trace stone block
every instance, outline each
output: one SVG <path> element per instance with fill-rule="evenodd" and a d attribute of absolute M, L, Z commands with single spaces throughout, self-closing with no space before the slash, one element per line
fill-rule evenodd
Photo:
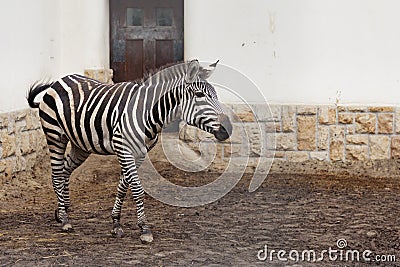
<path fill-rule="evenodd" d="M 367 146 L 351 145 L 347 145 L 346 148 L 346 160 L 349 161 L 364 161 L 368 159 L 368 148 Z"/>
<path fill-rule="evenodd" d="M 14 112 L 13 113 L 13 117 L 16 122 L 25 120 L 26 117 L 29 112 L 29 109 L 25 109 L 23 110 L 18 111 Z"/>
<path fill-rule="evenodd" d="M 35 151 L 37 146 L 36 137 L 35 133 L 31 132 L 23 132 L 21 133 L 20 148 L 20 152 L 22 156 L 32 153 Z"/>
<path fill-rule="evenodd" d="M 319 152 L 312 151 L 314 152 L 310 152 L 310 158 L 313 160 L 324 161 L 328 160 L 329 156 L 328 152 L 326 151 L 317 151 Z"/>
<path fill-rule="evenodd" d="M 265 139 L 266 149 L 269 150 L 274 150 L 276 149 L 276 145 L 277 137 L 278 134 L 272 133 L 266 133 L 266 141 Z"/>
<path fill-rule="evenodd" d="M 329 125 L 337 123 L 336 122 L 336 108 L 332 106 L 320 106 L 318 109 L 319 113 L 317 114 L 319 114 L 318 118 L 319 124 L 325 124 Z"/>
<path fill-rule="evenodd" d="M 40 119 L 36 114 L 36 112 L 29 112 L 25 120 L 26 120 L 25 131 L 28 131 L 37 129 L 41 127 Z"/>
<path fill-rule="evenodd" d="M 396 126 L 395 132 L 396 134 L 400 134 L 400 107 L 398 107 L 396 108 L 395 117 L 395 128 Z"/>
<path fill-rule="evenodd" d="M 254 114 L 257 121 L 259 122 L 274 121 L 272 110 L 268 104 L 255 104 L 250 106 L 254 109 L 253 110 Z"/>
<path fill-rule="evenodd" d="M 346 134 L 351 135 L 355 134 L 356 133 L 356 129 L 355 125 L 347 125 L 346 128 Z"/>
<path fill-rule="evenodd" d="M 300 115 L 316 115 L 317 111 L 317 107 L 314 105 L 304 105 L 300 106 L 297 106 L 297 114 Z"/>
<path fill-rule="evenodd" d="M 297 141 L 296 134 L 294 133 L 277 133 L 276 136 L 276 150 L 297 150 Z"/>
<path fill-rule="evenodd" d="M 395 109 L 393 106 L 373 106 L 368 108 L 369 112 L 386 112 L 393 113 Z"/>
<path fill-rule="evenodd" d="M 265 131 L 268 133 L 282 132 L 281 131 L 281 123 L 279 122 L 269 121 L 264 123 L 265 127 Z"/>
<path fill-rule="evenodd" d="M 297 119 L 297 123 L 298 127 L 297 132 L 298 146 L 298 150 L 309 150 L 311 151 L 316 150 L 316 116 L 298 116 Z"/>
<path fill-rule="evenodd" d="M 272 117 L 270 120 L 272 120 L 276 122 L 279 121 L 281 121 L 281 114 L 282 106 L 280 105 L 269 105 L 270 109 L 270 110 Z"/>
<path fill-rule="evenodd" d="M 16 133 L 20 133 L 21 132 L 26 131 L 26 120 L 25 119 L 21 120 L 15 121 L 15 129 Z"/>
<path fill-rule="evenodd" d="M 345 132 L 345 126 L 331 125 L 333 126 L 329 126 L 330 134 L 331 141 L 332 140 L 338 140 L 342 141 L 344 140 Z"/>
<path fill-rule="evenodd" d="M 289 151 L 287 152 L 286 153 L 287 161 L 292 162 L 303 162 L 309 160 L 309 156 L 308 152 L 304 151 Z"/>
<path fill-rule="evenodd" d="M 391 139 L 391 158 L 398 159 L 400 159 L 400 136 L 393 136 Z"/>
<path fill-rule="evenodd" d="M 338 116 L 338 122 L 341 124 L 351 124 L 353 123 L 354 113 L 339 113 Z"/>
<path fill-rule="evenodd" d="M 319 125 L 318 128 L 317 149 L 320 150 L 327 150 L 329 147 L 329 127 L 327 126 L 323 126 Z"/>
<path fill-rule="evenodd" d="M 355 134 L 351 134 L 346 136 L 346 143 L 352 145 L 368 145 L 368 135 Z"/>
<path fill-rule="evenodd" d="M 0 129 L 5 128 L 9 127 L 8 126 L 9 118 L 8 119 L 8 114 L 0 114 Z"/>
<path fill-rule="evenodd" d="M 292 106 L 283 106 L 282 109 L 282 131 L 285 132 L 293 132 L 295 131 L 296 121 L 296 107 Z"/>
<path fill-rule="evenodd" d="M 332 140 L 330 143 L 330 160 L 333 161 L 344 161 L 344 142 L 340 140 Z"/>
<path fill-rule="evenodd" d="M 337 106 L 337 111 L 340 112 L 346 112 L 347 111 L 347 107 L 345 106 Z"/>
<path fill-rule="evenodd" d="M 17 144 L 16 141 L 16 137 L 14 134 L 10 135 L 9 136 L 8 132 L 3 130 L 4 131 L 0 131 L 0 143 L 2 147 L 2 158 L 4 158 L 12 156 L 16 154 L 16 148 Z"/>
<path fill-rule="evenodd" d="M 5 160 L 0 160 L 0 178 L 3 172 L 5 172 L 6 168 L 6 164 Z"/>
<path fill-rule="evenodd" d="M 365 133 L 374 134 L 376 130 L 376 115 L 372 113 L 365 113 L 363 114 L 356 114 L 355 120 L 356 122 L 356 132 L 359 133 Z"/>
<path fill-rule="evenodd" d="M 390 143 L 390 137 L 385 135 L 370 135 L 370 158 L 373 160 L 378 160 L 389 159 Z"/>
<path fill-rule="evenodd" d="M 393 114 L 389 114 L 382 113 L 378 114 L 378 133 L 381 134 L 391 134 L 394 132 L 393 125 L 394 125 Z"/>
<path fill-rule="evenodd" d="M 361 112 L 365 112 L 367 111 L 367 107 L 359 106 L 348 106 L 347 109 L 348 112 L 352 112 L 354 113 Z"/>
<path fill-rule="evenodd" d="M 245 131 L 248 138 L 245 143 L 251 144 L 250 145 L 250 147 L 252 154 L 261 155 L 262 155 L 262 150 L 264 146 L 266 132 L 265 134 L 264 124 L 252 123 L 248 123 L 250 124 L 245 124 Z"/>
<path fill-rule="evenodd" d="M 255 122 L 256 120 L 255 115 L 254 115 L 252 106 L 244 104 L 235 104 L 237 105 L 232 105 L 232 109 L 235 115 L 233 121 L 236 122 Z"/>
<path fill-rule="evenodd" d="M 16 131 L 16 121 L 14 119 L 13 114 L 9 114 L 8 121 L 7 130 L 8 134 L 14 134 Z"/>

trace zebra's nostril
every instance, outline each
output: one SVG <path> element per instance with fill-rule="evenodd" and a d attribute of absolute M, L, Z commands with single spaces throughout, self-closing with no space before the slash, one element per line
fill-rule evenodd
<path fill-rule="evenodd" d="M 213 133 L 216 139 L 220 141 L 223 141 L 229 138 L 230 135 L 222 125 L 219 129 L 219 130 L 214 131 Z"/>

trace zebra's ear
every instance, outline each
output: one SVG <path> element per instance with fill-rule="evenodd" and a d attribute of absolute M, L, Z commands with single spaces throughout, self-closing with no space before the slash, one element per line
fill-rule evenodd
<path fill-rule="evenodd" d="M 211 76 L 215 69 L 219 61 L 218 59 L 216 62 L 208 66 L 210 67 L 206 69 L 207 68 L 200 68 L 200 71 L 199 76 L 203 79 L 207 79 Z"/>
<path fill-rule="evenodd" d="M 189 64 L 185 78 L 185 80 L 187 83 L 191 83 L 194 82 L 198 75 L 200 68 L 199 62 L 196 60 L 192 60 Z"/>

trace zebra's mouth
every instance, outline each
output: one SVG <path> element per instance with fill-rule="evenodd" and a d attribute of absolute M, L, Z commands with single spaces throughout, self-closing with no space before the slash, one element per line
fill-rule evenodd
<path fill-rule="evenodd" d="M 214 131 L 213 133 L 215 137 L 218 141 L 223 141 L 229 138 L 230 135 L 229 134 L 225 128 L 221 126 L 219 129 L 219 130 Z"/>
<path fill-rule="evenodd" d="M 220 125 L 219 129 L 214 131 L 213 133 L 215 137 L 218 141 L 223 141 L 229 138 L 232 133 L 232 124 L 231 124 L 229 119 L 227 115 L 221 114 L 220 116 L 219 114 L 219 119 Z"/>

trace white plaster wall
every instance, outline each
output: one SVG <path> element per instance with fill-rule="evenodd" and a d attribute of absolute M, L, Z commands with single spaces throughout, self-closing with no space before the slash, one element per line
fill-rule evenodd
<path fill-rule="evenodd" d="M 108 7 L 108 0 L 86 0 L 82 1 L 74 0 L 15 0 L 11 1 L 2 1 L 0 11 L 0 63 L 0 89 L 1 93 L 0 100 L 0 113 L 26 108 L 27 106 L 25 96 L 30 84 L 39 79 L 45 78 L 50 79 L 56 79 L 68 73 L 82 73 L 85 68 L 108 68 L 109 62 L 108 34 L 109 30 Z"/>
<path fill-rule="evenodd" d="M 61 42 L 60 49 L 61 62 L 60 63 L 60 73 L 64 74 L 69 73 L 83 73 L 83 69 L 96 68 L 109 68 L 109 9 L 108 0 L 60 0 L 60 6 L 59 12 L 60 20 L 60 24 L 59 37 Z"/>
<path fill-rule="evenodd" d="M 219 0 L 185 0 L 185 59 L 197 58 L 209 61 L 220 59 L 222 63 L 232 66 L 246 75 L 256 83 L 271 103 L 324 104 L 340 103 L 347 104 L 400 104 L 400 17 L 397 13 L 400 9 L 400 1 L 394 0 L 300 0 L 296 1 L 286 0 L 237 0 L 233 1 Z M 223 100 L 233 100 L 227 95 L 223 95 Z M 251 96 L 244 96 L 253 100 Z"/>
<path fill-rule="evenodd" d="M 1 3 L 0 14 L 0 60 L 1 64 L 0 69 L 0 112 L 4 112 L 26 107 L 25 101 L 24 97 L 29 86 L 34 80 L 54 74 L 57 70 L 59 61 L 57 55 L 55 40 L 57 33 L 57 23 L 48 23 L 56 18 L 51 11 L 57 9 L 57 2 L 50 0 L 37 0 L 33 1 L 21 0 L 5 1 Z"/>

